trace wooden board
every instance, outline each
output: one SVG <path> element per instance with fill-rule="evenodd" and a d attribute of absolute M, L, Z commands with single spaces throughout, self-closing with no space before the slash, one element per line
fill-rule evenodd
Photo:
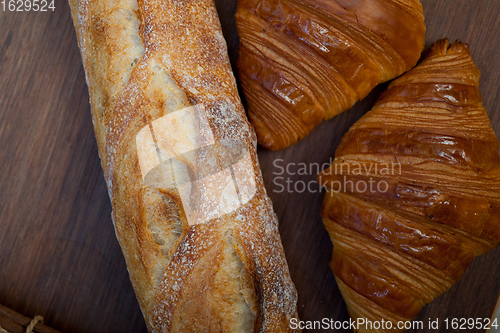
<path fill-rule="evenodd" d="M 124 261 L 113 230 L 110 204 L 103 178 L 92 128 L 86 84 L 68 5 L 64 0 L 55 0 L 55 12 L 24 13 L 0 11 L 0 302 L 29 317 L 39 314 L 43 315 L 47 324 L 62 332 L 82 333 L 147 332 L 128 277 Z M 378 87 L 370 96 L 345 113 L 321 125 L 305 140 L 281 152 L 259 152 L 266 185 L 280 220 L 280 229 L 292 277 L 299 292 L 299 314 L 303 320 L 318 320 L 325 317 L 340 320 L 348 319 L 345 306 L 328 265 L 332 245 L 319 217 L 322 195 L 317 193 L 276 193 L 280 186 L 273 184 L 273 174 L 279 171 L 272 163 L 278 159 L 291 163 L 326 163 L 332 157 L 341 137 L 354 122 L 371 107 L 383 87 Z M 440 38 L 460 39 L 470 44 L 473 57 L 482 72 L 481 91 L 496 133 L 500 136 L 500 45 L 500 0 L 422 0 L 427 22 L 427 45 Z M 498 298 L 500 279 L 500 248 L 476 260 L 459 283 L 424 309 L 418 316 L 418 320 L 491 317 Z M 234 23 L 235 0 L 219 0 L 217 4 L 233 62 L 237 54 L 237 38 Z M 294 181 L 313 182 L 314 175 L 302 176 L 288 175 Z"/>

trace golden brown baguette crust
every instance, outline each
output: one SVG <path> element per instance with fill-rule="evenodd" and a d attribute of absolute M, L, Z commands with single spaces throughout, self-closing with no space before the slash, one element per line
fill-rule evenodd
<path fill-rule="evenodd" d="M 279 150 L 295 143 L 303 138 L 323 120 L 329 119 L 351 107 L 357 101 L 365 97 L 377 84 L 393 79 L 413 67 L 419 58 L 424 46 L 425 27 L 422 6 L 418 0 L 239 0 L 236 21 L 240 39 L 238 66 L 241 84 L 248 104 L 249 117 L 256 130 L 259 143 L 268 149 Z"/>
<path fill-rule="evenodd" d="M 277 219 L 264 187 L 257 159 L 255 134 L 249 125 L 239 98 L 213 0 L 118 1 L 108 0 L 69 0 L 90 93 L 92 116 L 100 155 L 113 208 L 113 219 L 117 236 L 125 256 L 129 273 L 149 330 L 155 332 L 288 332 L 290 319 L 296 316 L 296 291 L 291 281 L 278 231 Z M 252 199 L 237 210 L 206 223 L 189 225 L 178 195 L 159 186 L 146 186 L 142 178 L 135 137 L 141 130 L 163 116 L 195 104 L 204 106 L 215 139 L 243 142 L 251 157 L 256 190 Z M 199 156 L 189 167 L 197 168 L 204 162 Z M 218 155 L 219 160 L 229 157 Z"/>
<path fill-rule="evenodd" d="M 331 266 L 352 318 L 367 318 L 372 321 L 390 320 L 394 322 L 394 329 L 380 330 L 361 328 L 360 332 L 398 332 L 396 322 L 411 320 L 425 305 L 447 290 L 459 279 L 475 257 L 489 251 L 500 242 L 500 167 L 499 144 L 482 103 L 479 88 L 480 73 L 472 59 L 467 45 L 458 41 L 451 45 L 446 39 L 435 43 L 419 65 L 390 84 L 371 111 L 352 126 L 337 149 L 334 163 L 318 177 L 328 189 L 322 211 L 323 221 L 334 245 Z"/>

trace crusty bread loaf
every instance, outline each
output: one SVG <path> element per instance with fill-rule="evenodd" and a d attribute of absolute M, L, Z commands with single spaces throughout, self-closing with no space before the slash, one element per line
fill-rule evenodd
<path fill-rule="evenodd" d="M 113 219 L 117 236 L 123 251 L 132 282 L 149 330 L 153 332 L 289 332 L 290 318 L 296 317 L 296 292 L 291 280 L 279 236 L 277 220 L 264 187 L 257 159 L 255 134 L 248 123 L 237 92 L 217 14 L 212 0 L 165 0 L 161 1 L 69 0 L 90 93 L 92 117 L 100 155 L 113 208 Z M 154 156 L 146 151 L 151 148 L 162 156 L 178 164 L 170 171 L 176 175 L 183 172 L 191 180 L 202 181 L 203 172 L 209 169 L 212 185 L 217 186 L 216 173 L 206 154 L 211 154 L 218 171 L 231 170 L 232 179 L 238 183 L 238 168 L 230 165 L 246 159 L 251 172 L 237 191 L 238 206 L 226 202 L 226 210 L 216 206 L 201 207 L 208 197 L 222 193 L 218 200 L 227 199 L 227 189 L 208 191 L 204 183 L 196 188 L 190 185 L 194 199 L 187 206 L 180 190 L 166 185 L 169 175 L 154 167 Z M 208 150 L 198 149 L 207 135 L 213 142 Z M 165 127 L 158 127 L 163 118 L 172 122 Z M 236 156 L 234 147 L 241 148 L 246 154 Z M 182 154 L 188 148 L 192 149 L 190 155 Z M 148 142 L 148 128 L 152 134 Z M 226 143 L 235 143 L 231 149 Z"/>

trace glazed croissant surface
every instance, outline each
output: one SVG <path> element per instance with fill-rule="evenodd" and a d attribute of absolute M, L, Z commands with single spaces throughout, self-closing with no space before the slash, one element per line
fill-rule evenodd
<path fill-rule="evenodd" d="M 241 85 L 247 101 L 249 118 L 256 130 L 259 143 L 268 149 L 279 150 L 295 143 L 306 136 L 319 123 L 344 111 L 366 96 L 377 84 L 393 79 L 413 67 L 419 58 L 424 46 L 425 25 L 422 7 L 419 0 L 239 0 L 236 21 L 240 42 L 238 66 Z"/>
<path fill-rule="evenodd" d="M 434 44 L 422 62 L 409 72 L 393 82 L 371 110 L 353 126 L 343 138 L 336 152 L 334 163 L 319 175 L 320 182 L 328 188 L 322 211 L 323 221 L 334 245 L 331 266 L 352 318 L 366 318 L 371 321 L 391 320 L 394 324 L 393 329 L 377 330 L 364 327 L 360 331 L 398 332 L 396 322 L 410 320 L 426 305 L 457 282 L 475 257 L 491 250 L 500 240 L 500 169 L 499 144 L 482 103 L 479 88 L 480 73 L 470 55 L 468 46 L 458 41 L 452 45 L 445 39 Z"/>

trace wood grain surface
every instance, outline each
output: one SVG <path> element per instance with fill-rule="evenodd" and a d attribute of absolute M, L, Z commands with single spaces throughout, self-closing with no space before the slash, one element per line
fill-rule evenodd
<path fill-rule="evenodd" d="M 125 264 L 111 223 L 111 209 L 99 161 L 90 115 L 87 87 L 68 6 L 64 0 L 55 0 L 55 12 L 0 12 L 0 303 L 30 317 L 40 314 L 44 316 L 46 324 L 62 332 L 82 333 L 146 332 L 146 328 L 127 273 Z M 371 107 L 384 86 L 380 86 L 368 97 L 343 114 L 318 126 L 306 139 L 281 152 L 258 151 L 268 191 L 280 220 L 280 229 L 291 273 L 299 294 L 299 313 L 302 320 L 319 320 L 325 317 L 340 321 L 348 318 L 345 306 L 328 265 L 332 247 L 319 215 L 323 194 L 304 192 L 279 193 L 276 164 L 295 163 L 327 163 L 333 155 L 341 137 L 353 123 Z M 473 57 L 482 72 L 481 88 L 484 103 L 496 132 L 500 136 L 500 0 L 422 0 L 427 24 L 426 46 L 443 37 L 469 43 Z M 500 248 L 476 259 L 461 281 L 423 310 L 416 319 L 424 321 L 449 318 L 483 318 L 492 316 L 500 291 Z M 216 0 L 233 65 L 236 58 L 238 41 L 234 24 L 235 0 Z M 294 181 L 313 182 L 316 175 L 282 175 Z M 432 332 L 425 328 L 417 332 Z"/>

